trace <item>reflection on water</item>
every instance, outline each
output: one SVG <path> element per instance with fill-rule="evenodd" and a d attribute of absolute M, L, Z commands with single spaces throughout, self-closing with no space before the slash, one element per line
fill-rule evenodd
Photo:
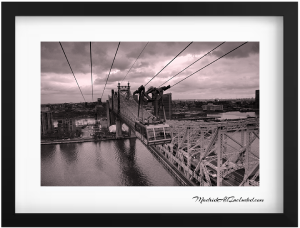
<path fill-rule="evenodd" d="M 126 147 L 125 142 L 124 140 L 117 140 L 115 147 L 116 158 L 118 162 L 121 169 L 122 175 L 122 185 L 131 186 L 145 186 L 152 185 L 152 183 L 148 180 L 146 175 L 143 174 L 135 160 L 135 147 L 131 146 L 132 147 Z M 131 139 L 133 144 L 135 145 L 135 143 L 136 139 Z"/>
<path fill-rule="evenodd" d="M 56 145 L 48 145 L 50 146 L 46 147 L 45 148 L 41 150 L 41 158 L 42 162 L 49 162 L 54 158 L 56 149 Z"/>
<path fill-rule="evenodd" d="M 62 157 L 63 155 L 63 160 L 70 164 L 77 161 L 77 152 L 78 154 L 77 148 L 77 144 L 73 144 L 71 143 L 69 144 L 60 144 L 60 149 Z"/>
<path fill-rule="evenodd" d="M 127 139 L 125 140 L 119 140 L 95 142 L 76 143 L 49 145 L 41 145 L 41 185 L 44 186 L 176 186 L 180 184 L 172 177 L 140 141 L 136 139 Z"/>

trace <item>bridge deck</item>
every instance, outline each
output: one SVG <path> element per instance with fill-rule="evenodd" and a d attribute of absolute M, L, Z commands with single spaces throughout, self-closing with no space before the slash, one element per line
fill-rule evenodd
<path fill-rule="evenodd" d="M 200 163 L 205 162 L 208 171 L 216 172 L 224 163 L 232 164 L 241 169 L 231 172 L 229 167 L 225 169 L 227 170 L 226 176 L 222 177 L 222 185 L 227 186 L 237 186 L 242 182 L 246 172 L 250 172 L 259 161 L 259 119 L 255 118 L 249 118 L 240 120 L 217 122 L 198 122 L 186 120 L 181 121 L 175 120 L 166 120 L 170 126 L 172 137 L 172 142 L 166 146 L 170 149 L 167 150 L 168 156 L 173 158 L 170 160 L 178 161 L 178 168 L 174 165 L 158 150 L 153 147 L 149 147 L 150 151 L 156 154 L 159 159 L 164 165 L 172 168 L 174 175 L 178 177 L 186 183 L 192 182 L 188 179 L 193 177 L 201 182 L 200 179 L 203 177 L 198 176 Z M 128 126 L 134 130 L 135 122 L 138 121 L 138 103 L 134 100 L 132 96 L 126 97 L 120 94 L 120 112 L 118 112 L 118 96 L 108 97 L 114 103 L 113 112 Z M 139 113 L 143 112 L 144 120 L 154 116 L 142 107 Z M 218 185 L 215 175 L 211 175 L 211 179 L 212 185 Z M 218 168 L 217 156 L 223 156 Z M 184 174 L 178 169 L 185 169 Z M 187 166 L 187 161 L 190 161 L 190 167 Z"/>

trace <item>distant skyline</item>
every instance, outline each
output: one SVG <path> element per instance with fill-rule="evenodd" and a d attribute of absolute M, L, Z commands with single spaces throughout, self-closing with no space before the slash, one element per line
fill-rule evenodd
<path fill-rule="evenodd" d="M 180 101 L 178 100 L 183 101 L 206 101 L 213 100 L 217 99 L 221 101 L 224 100 L 246 100 L 250 99 L 255 100 L 255 97 L 250 97 L 248 98 L 225 98 L 221 99 L 217 98 L 199 99 L 172 99 L 172 101 Z M 76 104 L 79 103 L 85 103 L 83 102 L 61 102 L 57 103 L 40 103 L 43 105 L 51 104 L 55 104 L 72 103 Z M 98 101 L 93 101 L 96 102 Z M 87 103 L 89 103 L 88 101 Z"/>
<path fill-rule="evenodd" d="M 255 90 L 259 90 L 259 42 L 249 42 L 226 56 L 168 90 L 164 93 L 172 93 L 172 99 L 214 99 L 255 98 Z M 67 62 L 58 42 L 41 42 L 41 103 L 60 103 L 71 102 L 76 103 L 84 101 Z M 191 42 L 149 42 L 121 85 L 126 85 L 129 80 L 132 92 L 136 90 L 140 85 L 144 85 L 181 51 Z M 61 42 L 80 87 L 87 102 L 92 102 L 92 97 L 90 55 L 90 42 Z M 119 42 L 92 42 L 92 60 L 94 101 L 100 98 Z M 121 42 L 120 46 L 101 101 L 107 100 L 112 88 L 117 89 L 118 82 L 122 81 L 136 59 L 145 46 L 147 42 Z M 194 42 L 147 85 L 146 89 L 152 86 L 157 87 L 224 41 L 220 42 Z M 172 85 L 245 42 L 227 42 L 163 85 Z"/>

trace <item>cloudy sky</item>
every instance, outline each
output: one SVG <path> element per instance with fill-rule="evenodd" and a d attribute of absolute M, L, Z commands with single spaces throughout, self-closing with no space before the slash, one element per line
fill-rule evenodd
<path fill-rule="evenodd" d="M 227 42 L 222 45 L 168 82 L 163 86 L 172 85 L 165 93 L 172 93 L 172 99 L 198 99 L 221 98 L 239 98 L 254 97 L 255 90 L 259 88 L 259 42 L 250 42 L 244 45 L 180 83 L 172 87 L 177 82 L 188 76 L 238 46 L 245 42 Z M 119 81 L 123 86 L 130 82 L 132 92 L 137 89 L 140 85 L 144 85 L 191 42 L 149 42 L 137 61 L 135 61 L 148 42 L 121 42 L 101 101 L 106 101 L 112 89 L 116 89 Z M 41 103 L 50 103 L 79 102 L 84 101 L 62 50 L 59 42 L 41 42 Z M 90 47 L 90 42 L 61 42 L 80 87 L 87 102 L 92 102 Z M 92 42 L 92 56 L 94 92 L 94 101 L 101 96 L 119 42 Z M 190 45 L 169 65 L 145 87 L 153 86 L 157 87 L 224 41 L 219 42 L 194 42 Z M 132 69 L 127 73 L 132 65 Z M 126 79 L 122 81 L 126 74 Z"/>

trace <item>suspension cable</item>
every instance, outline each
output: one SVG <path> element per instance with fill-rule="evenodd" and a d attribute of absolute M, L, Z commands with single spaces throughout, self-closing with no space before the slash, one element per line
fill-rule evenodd
<path fill-rule="evenodd" d="M 72 73 L 74 77 L 79 89 L 84 100 L 86 103 L 86 101 L 81 90 L 76 78 L 74 73 L 69 62 L 65 52 L 61 43 L 60 41 L 59 43 L 60 45 L 64 54 L 66 59 L 68 63 Z"/>
<path fill-rule="evenodd" d="M 165 82 L 158 87 L 160 87 L 169 81 L 173 78 L 178 75 L 191 66 L 203 58 L 207 55 L 209 54 L 216 49 L 225 43 L 226 42 L 224 42 L 220 44 L 216 47 L 210 51 L 208 52 L 204 55 L 195 61 L 191 64 L 175 75 L 173 76 Z"/>
<path fill-rule="evenodd" d="M 91 78 L 92 92 L 92 103 L 93 101 L 93 85 L 92 72 L 92 56 L 91 45 L 91 41 L 90 43 L 90 55 L 91 69 Z"/>
<path fill-rule="evenodd" d="M 228 54 L 232 52 L 242 46 L 246 44 L 247 43 L 249 42 L 246 42 L 244 43 L 230 51 L 220 57 L 212 62 L 203 67 L 190 75 L 181 80 L 170 87 L 173 87 L 181 82 L 186 79 L 198 72 L 210 65 L 222 58 Z"/>
<path fill-rule="evenodd" d="M 146 45 L 145 45 L 143 49 L 138 56 L 134 63 L 133 63 L 131 67 L 128 71 L 124 78 L 123 78 L 121 82 L 124 80 L 132 68 L 135 63 L 138 59 L 148 44 L 149 43 L 148 41 Z"/>
<path fill-rule="evenodd" d="M 112 64 L 108 75 L 107 78 L 105 85 L 105 86 L 102 93 L 101 98 L 101 100 L 103 95 L 107 82 L 110 75 L 110 73 L 114 63 L 116 55 L 117 55 L 118 49 L 120 45 L 120 41 L 118 44 L 118 45 L 114 58 Z"/>
<path fill-rule="evenodd" d="M 155 75 L 153 76 L 149 82 L 145 85 L 145 86 L 150 82 L 152 81 L 152 78 L 153 79 L 163 70 L 174 60 L 189 46 L 194 42 L 192 42 L 190 43 L 179 53 L 169 62 L 166 66 Z"/>

